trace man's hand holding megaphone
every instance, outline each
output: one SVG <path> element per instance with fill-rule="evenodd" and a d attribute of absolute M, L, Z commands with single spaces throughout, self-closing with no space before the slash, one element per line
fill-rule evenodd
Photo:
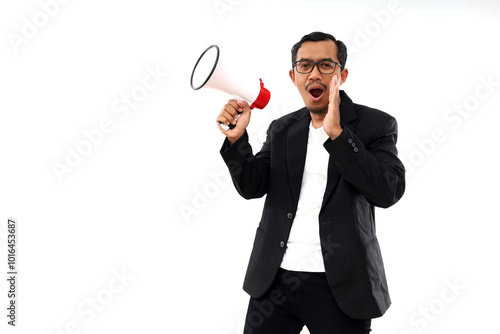
<path fill-rule="evenodd" d="M 230 145 L 237 141 L 245 132 L 250 120 L 251 113 L 251 109 L 248 103 L 244 101 L 229 100 L 227 104 L 223 107 L 216 120 L 220 130 L 228 139 Z M 228 126 L 231 124 L 236 126 L 231 129 L 226 130 L 222 127 L 222 123 Z"/>
<path fill-rule="evenodd" d="M 239 68 L 233 69 L 229 69 L 222 65 L 220 57 L 220 48 L 216 45 L 211 45 L 201 54 L 192 71 L 190 83 L 193 90 L 200 90 L 202 87 L 216 89 L 235 96 L 238 100 L 229 100 L 220 113 L 217 118 L 217 122 L 221 131 L 228 139 L 231 145 L 243 135 L 250 120 L 251 108 L 263 109 L 268 104 L 271 94 L 269 90 L 264 87 L 264 83 L 259 79 L 260 82 L 251 80 L 241 82 L 245 76 L 238 73 Z"/>

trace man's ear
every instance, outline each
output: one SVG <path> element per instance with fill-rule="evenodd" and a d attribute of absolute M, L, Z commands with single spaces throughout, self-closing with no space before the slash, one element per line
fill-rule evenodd
<path fill-rule="evenodd" d="M 341 86 L 346 80 L 348 76 L 348 69 L 346 68 L 342 71 L 341 76 L 341 84 L 340 82 Z"/>
<path fill-rule="evenodd" d="M 290 77 L 294 85 L 296 86 L 295 80 L 295 76 L 294 71 L 292 68 L 289 72 Z"/>

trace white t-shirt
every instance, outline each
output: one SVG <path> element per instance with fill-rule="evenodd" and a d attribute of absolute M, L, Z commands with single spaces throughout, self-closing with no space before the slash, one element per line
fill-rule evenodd
<path fill-rule="evenodd" d="M 326 187 L 329 155 L 323 145 L 328 137 L 322 126 L 318 129 L 314 128 L 311 121 L 309 128 L 309 132 L 306 158 L 301 188 L 296 215 L 293 222 L 285 253 L 281 265 L 282 268 L 290 271 L 323 272 L 325 271 L 320 241 L 319 230 L 319 215 Z"/>

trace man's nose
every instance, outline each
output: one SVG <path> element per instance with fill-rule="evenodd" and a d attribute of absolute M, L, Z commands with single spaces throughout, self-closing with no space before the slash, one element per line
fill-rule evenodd
<path fill-rule="evenodd" d="M 315 64 L 314 63 L 313 68 L 309 75 L 309 79 L 312 80 L 316 80 L 321 78 L 321 72 L 319 70 L 319 64 Z"/>

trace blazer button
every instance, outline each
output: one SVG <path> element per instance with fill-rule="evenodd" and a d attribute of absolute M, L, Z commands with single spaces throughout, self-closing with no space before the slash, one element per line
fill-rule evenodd
<path fill-rule="evenodd" d="M 293 214 L 292 213 L 288 213 L 287 216 L 288 219 L 292 219 L 293 218 Z"/>
<path fill-rule="evenodd" d="M 354 143 L 353 142 L 353 141 L 350 137 L 348 140 L 349 145 L 350 144 Z"/>
<path fill-rule="evenodd" d="M 359 150 L 356 146 L 354 149 L 354 153 L 355 151 L 357 153 Z"/>
<path fill-rule="evenodd" d="M 285 242 L 283 241 L 280 242 L 280 247 L 283 248 L 285 247 Z"/>

